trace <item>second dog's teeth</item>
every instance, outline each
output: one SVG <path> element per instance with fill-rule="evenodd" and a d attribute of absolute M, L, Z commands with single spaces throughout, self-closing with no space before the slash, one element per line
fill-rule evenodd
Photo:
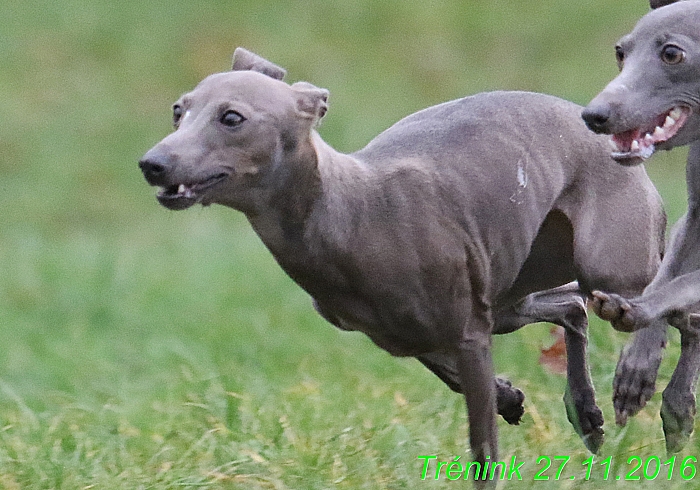
<path fill-rule="evenodd" d="M 644 136 L 644 142 L 648 144 L 653 144 L 654 140 L 652 135 L 648 133 Z"/>
<path fill-rule="evenodd" d="M 657 126 L 654 131 L 653 136 L 654 138 L 659 139 L 663 139 L 665 136 L 664 130 Z"/>
<path fill-rule="evenodd" d="M 637 140 L 633 140 L 635 141 L 632 141 L 630 149 L 634 152 L 639 150 L 640 146 L 638 141 Z"/>
<path fill-rule="evenodd" d="M 670 127 L 674 125 L 676 122 L 674 118 L 673 119 L 670 115 L 668 116 L 667 116 L 664 122 L 664 128 Z"/>
<path fill-rule="evenodd" d="M 670 111 L 669 116 L 675 120 L 678 120 L 682 114 L 682 109 L 678 107 L 675 107 L 674 109 Z"/>
<path fill-rule="evenodd" d="M 180 184 L 178 188 L 178 193 L 181 194 L 185 193 L 186 188 L 184 184 Z"/>

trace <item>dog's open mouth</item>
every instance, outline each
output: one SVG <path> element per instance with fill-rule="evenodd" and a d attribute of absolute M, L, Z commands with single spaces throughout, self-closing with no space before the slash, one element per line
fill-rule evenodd
<path fill-rule="evenodd" d="M 169 209 L 174 210 L 183 210 L 188 208 L 199 202 L 201 202 L 207 190 L 219 183 L 229 176 L 225 173 L 214 175 L 199 183 L 191 184 L 180 183 L 164 187 L 163 186 L 156 196 L 160 204 Z"/>
<path fill-rule="evenodd" d="M 660 144 L 669 140 L 679 131 L 686 121 L 690 113 L 690 109 L 678 106 L 659 116 L 647 127 L 640 127 L 612 135 L 611 141 L 613 149 L 612 157 L 617 161 L 624 164 L 637 164 L 649 158 Z"/>

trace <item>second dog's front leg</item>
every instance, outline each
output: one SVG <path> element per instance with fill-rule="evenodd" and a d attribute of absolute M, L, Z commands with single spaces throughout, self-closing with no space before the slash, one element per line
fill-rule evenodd
<path fill-rule="evenodd" d="M 625 298 L 617 294 L 594 291 L 592 294 L 592 306 L 597 316 L 604 320 L 609 321 L 615 330 L 626 332 L 632 332 L 643 329 L 649 326 L 653 319 L 648 311 L 634 300 Z"/>
<path fill-rule="evenodd" d="M 633 416 L 643 408 L 656 391 L 656 382 L 658 371 L 667 339 L 667 326 L 665 320 L 656 322 L 648 328 L 640 330 L 635 333 L 632 341 L 623 349 L 617 365 L 613 382 L 613 400 L 617 424 L 622 426 L 626 424 L 628 417 Z"/>
<path fill-rule="evenodd" d="M 638 331 L 631 346 L 623 352 L 617 367 L 614 385 L 614 400 L 617 422 L 623 425 L 628 417 L 641 409 L 654 392 L 656 375 L 666 341 L 667 320 L 681 331 L 681 355 L 672 378 L 663 393 L 662 416 L 668 451 L 675 452 L 682 448 L 693 429 L 695 409 L 695 391 L 700 360 L 700 345 L 697 332 L 698 317 L 687 313 L 697 310 L 697 305 L 700 300 L 700 248 L 697 244 L 700 234 L 700 142 L 692 145 L 688 156 L 687 173 L 689 210 L 673 228 L 667 251 L 657 275 L 641 296 L 628 301 L 611 295 L 600 296 L 593 304 L 600 316 L 616 321 L 621 321 L 626 330 L 635 330 L 647 324 L 651 326 Z"/>
<path fill-rule="evenodd" d="M 668 453 L 674 453 L 683 449 L 693 431 L 696 408 L 695 394 L 700 370 L 700 314 L 691 314 L 681 320 L 682 325 L 676 325 L 681 333 L 681 354 L 677 366 L 669 383 L 663 393 L 661 413 L 667 449 Z"/>
<path fill-rule="evenodd" d="M 694 305 L 700 301 L 700 248 L 697 243 L 700 238 L 700 141 L 692 144 L 688 156 L 686 171 L 688 190 L 688 211 L 673 227 L 668 245 L 658 273 L 640 296 L 629 299 L 613 294 L 595 291 L 592 307 L 600 317 L 611 322 L 616 329 L 624 331 L 634 331 L 647 327 L 657 321 L 683 312 L 695 310 Z"/>
<path fill-rule="evenodd" d="M 609 294 L 598 291 L 593 292 L 593 307 L 595 311 L 602 319 L 610 321 L 616 330 L 630 332 L 643 329 L 660 320 L 668 321 L 669 318 L 693 309 L 700 301 L 700 270 L 695 270 L 674 278 L 662 284 L 652 283 L 647 289 L 642 296 L 632 299 L 627 299 L 615 294 Z"/>

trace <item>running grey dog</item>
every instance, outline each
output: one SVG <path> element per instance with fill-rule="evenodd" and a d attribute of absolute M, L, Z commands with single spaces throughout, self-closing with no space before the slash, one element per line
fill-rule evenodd
<path fill-rule="evenodd" d="M 497 458 L 496 408 L 515 391 L 506 382 L 494 382 L 490 335 L 510 332 L 532 322 L 549 321 L 565 326 L 569 361 L 568 415 L 593 451 L 602 443 L 602 415 L 597 406 L 586 363 L 586 296 L 594 289 L 611 290 L 623 295 L 640 294 L 660 266 L 665 220 L 660 198 L 642 167 L 618 167 L 610 157 L 607 138 L 586 131 L 577 105 L 542 94 L 498 92 L 478 95 L 431 107 L 401 120 L 354 154 L 341 154 L 328 146 L 314 129 L 327 110 L 328 92 L 303 81 L 290 85 L 282 81 L 286 71 L 239 47 L 230 72 L 211 75 L 173 105 L 175 131 L 146 153 L 139 165 L 148 183 L 162 188 L 156 197 L 166 208 L 177 210 L 216 203 L 242 211 L 285 272 L 313 297 L 318 313 L 340 329 L 362 331 L 379 346 L 395 356 L 415 356 L 467 400 L 472 453 L 477 462 Z"/>
<path fill-rule="evenodd" d="M 612 157 L 624 166 L 634 165 L 650 157 L 656 150 L 691 144 L 687 162 L 688 211 L 673 228 L 667 254 L 656 277 L 640 296 L 629 298 L 618 294 L 595 292 L 594 308 L 602 318 L 610 320 L 617 330 L 632 331 L 649 326 L 658 343 L 665 344 L 667 321 L 681 330 L 681 357 L 670 381 L 664 392 L 661 412 L 668 451 L 675 452 L 682 448 L 692 432 L 696 410 L 694 395 L 700 366 L 700 341 L 698 334 L 700 303 L 700 168 L 700 1 L 671 1 L 651 0 L 652 11 L 642 18 L 632 32 L 622 38 L 616 47 L 616 55 L 621 72 L 581 113 L 589 128 L 598 133 L 610 133 L 616 148 Z M 643 407 L 653 391 L 657 369 L 640 369 L 635 377 L 620 376 L 615 395 L 615 405 L 620 423 Z"/>

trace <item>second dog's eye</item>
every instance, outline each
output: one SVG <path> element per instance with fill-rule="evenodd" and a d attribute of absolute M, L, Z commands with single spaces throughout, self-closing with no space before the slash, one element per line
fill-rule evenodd
<path fill-rule="evenodd" d="M 224 113 L 221 118 L 220 121 L 222 124 L 228 127 L 234 127 L 240 124 L 246 120 L 241 114 L 233 110 L 229 110 Z"/>
<path fill-rule="evenodd" d="M 174 105 L 173 108 L 173 124 L 176 128 L 177 127 L 184 113 L 183 108 L 179 105 Z"/>
<path fill-rule="evenodd" d="M 681 62 L 685 59 L 685 53 L 682 49 L 677 46 L 673 45 L 666 45 L 662 50 L 661 55 L 661 59 L 667 64 L 677 64 Z"/>
<path fill-rule="evenodd" d="M 623 68 L 624 62 L 624 52 L 621 46 L 616 46 L 615 49 L 615 54 L 618 66 L 620 70 Z"/>

